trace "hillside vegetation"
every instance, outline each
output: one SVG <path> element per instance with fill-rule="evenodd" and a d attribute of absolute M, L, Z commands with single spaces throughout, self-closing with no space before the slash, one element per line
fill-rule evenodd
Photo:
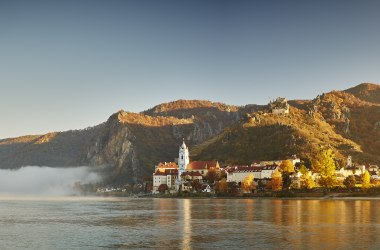
<path fill-rule="evenodd" d="M 135 113 L 120 111 L 114 114 L 104 123 L 87 129 L 53 133 L 0 140 L 0 168 L 17 168 L 28 165 L 59 167 L 87 166 L 102 167 L 106 176 L 105 181 L 109 183 L 133 183 L 150 176 L 157 162 L 172 161 L 178 154 L 178 148 L 184 138 L 190 148 L 191 160 L 217 160 L 222 164 L 249 164 L 255 160 L 274 160 L 296 155 L 300 156 L 309 165 L 321 147 L 331 147 L 337 157 L 337 163 L 344 166 L 347 155 L 352 155 L 355 162 L 380 164 L 380 86 L 375 84 L 362 84 L 344 91 L 335 91 L 319 95 L 314 100 L 297 100 L 289 101 L 291 112 L 287 115 L 272 115 L 268 106 L 251 104 L 241 107 L 201 100 L 181 100 L 161 104 L 141 113 Z"/>

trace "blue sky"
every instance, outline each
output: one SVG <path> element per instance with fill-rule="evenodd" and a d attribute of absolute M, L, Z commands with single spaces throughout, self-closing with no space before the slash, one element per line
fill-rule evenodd
<path fill-rule="evenodd" d="M 380 1 L 307 1 L 219 1 L 205 0 L 199 1 L 115 0 L 37 1 L 0 0 L 0 138 L 84 128 L 101 123 L 119 109 L 136 112 L 140 112 L 160 103 L 181 99 L 204 99 L 238 105 L 253 103 L 264 104 L 271 97 L 284 96 L 290 99 L 310 99 L 321 93 L 336 89 L 345 89 L 363 82 L 380 83 Z"/>

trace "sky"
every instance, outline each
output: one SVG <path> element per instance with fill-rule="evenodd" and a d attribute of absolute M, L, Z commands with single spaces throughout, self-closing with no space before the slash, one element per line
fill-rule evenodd
<path fill-rule="evenodd" d="M 113 113 L 121 109 L 133 112 L 141 112 L 161 103 L 182 99 L 200 99 L 222 102 L 233 105 L 266 104 L 270 98 L 281 96 L 291 99 L 311 99 L 324 92 L 347 89 L 363 82 L 380 83 L 380 1 L 330 0 L 311 1 L 307 0 L 250 1 L 196 0 L 189 1 L 147 0 L 90 0 L 40 1 L 0 0 L 0 138 L 85 128 L 104 122 Z"/>

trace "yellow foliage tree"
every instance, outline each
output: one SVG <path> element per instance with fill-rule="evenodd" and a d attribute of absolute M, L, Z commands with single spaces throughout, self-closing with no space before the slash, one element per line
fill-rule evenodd
<path fill-rule="evenodd" d="M 282 186 L 283 182 L 282 180 L 282 176 L 281 172 L 277 169 L 272 173 L 271 178 L 272 178 L 271 183 L 272 190 L 276 191 L 281 190 L 282 190 Z"/>
<path fill-rule="evenodd" d="M 315 183 L 312 177 L 309 173 L 306 173 L 302 175 L 300 179 L 301 188 L 308 189 L 312 189 L 315 185 Z"/>
<path fill-rule="evenodd" d="M 316 158 L 313 162 L 313 171 L 320 174 L 320 178 L 319 183 L 323 186 L 328 188 L 332 188 L 335 184 L 336 182 L 336 178 L 335 171 L 336 167 L 334 159 L 335 157 L 333 151 L 330 149 L 326 149 L 328 150 L 323 150 L 318 154 Z"/>
<path fill-rule="evenodd" d="M 246 176 L 243 180 L 241 186 L 242 184 L 242 188 L 244 192 L 252 192 L 255 188 L 254 182 L 254 178 L 253 174 L 250 174 Z"/>
<path fill-rule="evenodd" d="M 362 178 L 362 188 L 366 189 L 369 188 L 370 184 L 370 175 L 368 171 L 366 170 L 362 175 L 361 180 Z"/>
<path fill-rule="evenodd" d="M 280 165 L 280 168 L 281 172 L 286 173 L 293 173 L 295 172 L 295 168 L 291 160 L 283 160 Z"/>

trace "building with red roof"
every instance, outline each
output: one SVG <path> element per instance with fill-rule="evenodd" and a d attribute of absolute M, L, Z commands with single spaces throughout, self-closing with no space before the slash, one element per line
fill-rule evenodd
<path fill-rule="evenodd" d="M 176 163 L 172 162 L 166 163 L 167 162 L 163 163 L 159 163 L 155 168 L 155 173 L 153 173 L 153 186 L 152 191 L 153 193 L 157 193 L 160 185 L 165 184 L 168 186 L 170 192 L 171 191 L 175 190 L 175 187 L 176 181 L 178 177 L 178 166 Z"/>
<path fill-rule="evenodd" d="M 201 174 L 202 176 L 206 176 L 206 175 L 210 169 L 214 169 L 218 171 L 220 170 L 220 167 L 218 161 L 195 161 L 191 162 L 187 165 L 186 170 L 188 172 L 197 172 Z"/>

